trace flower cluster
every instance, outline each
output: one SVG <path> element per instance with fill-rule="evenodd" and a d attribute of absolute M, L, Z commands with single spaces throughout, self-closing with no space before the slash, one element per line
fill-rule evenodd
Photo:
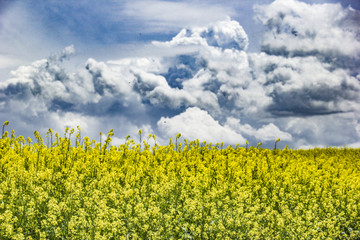
<path fill-rule="evenodd" d="M 49 130 L 46 145 L 39 133 L 35 132 L 36 141 L 4 133 L 0 143 L 0 239 L 327 239 L 360 239 L 360 149 L 330 148 L 305 150 L 277 149 L 263 149 L 259 146 L 234 147 L 195 141 L 184 140 L 183 145 L 179 143 L 180 134 L 166 146 L 160 146 L 156 142 L 151 146 L 150 139 L 157 139 L 153 134 L 139 144 L 128 137 L 126 143 L 116 146 L 111 145 L 112 129 L 104 142 L 91 141 L 86 137 L 82 138 L 78 127 L 77 133 L 71 129 L 67 129 L 63 138 Z"/>

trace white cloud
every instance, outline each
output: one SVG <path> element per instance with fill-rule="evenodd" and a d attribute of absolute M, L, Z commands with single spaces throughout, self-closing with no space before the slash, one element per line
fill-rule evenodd
<path fill-rule="evenodd" d="M 283 125 L 285 130 L 292 133 L 293 137 L 293 144 L 298 147 L 307 145 L 312 146 L 339 146 L 339 147 L 358 142 L 360 138 L 356 130 L 359 119 L 358 113 L 341 113 L 337 114 L 302 117 L 290 117 Z"/>
<path fill-rule="evenodd" d="M 211 46 L 218 47 L 224 49 L 231 49 L 246 50 L 248 46 L 248 37 L 246 33 L 240 24 L 236 21 L 232 20 L 228 16 L 225 20 L 213 22 L 205 27 L 194 27 L 182 29 L 171 41 L 167 42 L 154 42 L 155 45 L 166 46 L 170 47 L 177 46 L 188 45 Z"/>
<path fill-rule="evenodd" d="M 228 117 L 226 122 L 226 126 L 228 126 L 243 135 L 246 135 L 252 138 L 254 137 L 258 140 L 265 142 L 270 141 L 274 141 L 278 138 L 279 138 L 284 141 L 291 141 L 293 136 L 289 133 L 280 130 L 275 124 L 271 123 L 264 125 L 257 129 L 248 124 L 242 124 L 240 123 L 240 119 L 236 119 L 232 117 Z"/>
<path fill-rule="evenodd" d="M 202 110 L 196 107 L 192 107 L 194 108 L 189 108 L 184 112 L 176 116 L 170 118 L 168 117 L 162 117 L 157 123 L 157 125 L 162 134 L 170 138 L 174 138 L 177 133 L 181 133 L 184 138 L 190 140 L 194 140 L 198 139 L 201 141 L 205 141 L 214 143 L 219 142 L 223 142 L 227 144 L 238 144 L 236 143 L 245 144 L 245 139 L 241 135 L 237 133 L 227 126 L 222 126 L 219 122 L 215 120 L 209 115 L 207 111 Z"/>
<path fill-rule="evenodd" d="M 266 5 L 257 5 L 253 8 L 257 14 L 258 19 L 270 29 L 264 36 L 263 48 L 272 53 L 281 52 L 285 52 L 291 55 L 313 55 L 318 53 L 334 57 L 338 55 L 354 57 L 359 58 L 360 48 L 359 36 L 360 32 L 358 21 L 360 13 L 352 8 L 343 9 L 340 4 L 309 4 L 296 0 L 275 0 L 272 4 Z"/>
<path fill-rule="evenodd" d="M 255 136 L 259 139 L 263 141 L 273 141 L 278 138 L 279 138 L 286 141 L 291 141 L 292 139 L 292 138 L 291 134 L 281 131 L 277 126 L 271 123 L 270 124 L 260 127 L 262 128 L 257 129 Z"/>

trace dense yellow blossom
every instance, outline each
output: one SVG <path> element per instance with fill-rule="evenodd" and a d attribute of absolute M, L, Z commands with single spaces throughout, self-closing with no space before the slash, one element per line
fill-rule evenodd
<path fill-rule="evenodd" d="M 251 147 L 225 147 L 221 144 L 185 140 L 183 144 L 178 141 L 180 134 L 166 146 L 141 141 L 142 131 L 138 131 L 141 145 L 128 137 L 123 145 L 115 146 L 111 145 L 112 129 L 107 136 L 100 135 L 100 143 L 81 136 L 80 127 L 74 137 L 74 129 L 66 129 L 63 137 L 49 129 L 47 144 L 35 130 L 35 141 L 15 136 L 13 130 L 10 137 L 3 129 L 3 136 L 0 140 L 0 239 L 328 239 L 360 239 L 360 149 L 328 148 L 307 150 L 275 149 L 271 150 Z M 154 134 L 145 138 L 150 142 L 150 138 L 156 141 Z"/>

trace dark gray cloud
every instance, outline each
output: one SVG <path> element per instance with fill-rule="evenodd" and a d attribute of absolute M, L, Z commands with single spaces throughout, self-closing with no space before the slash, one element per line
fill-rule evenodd
<path fill-rule="evenodd" d="M 267 95 L 272 98 L 272 102 L 268 105 L 267 109 L 274 114 L 297 115 L 315 115 L 330 114 L 340 112 L 350 112 L 358 110 L 359 95 L 360 87 L 358 78 L 352 76 L 348 70 L 339 68 L 333 69 L 329 69 L 328 64 L 321 62 L 315 57 L 299 57 L 289 58 L 264 54 L 260 55 L 252 56 L 253 68 L 257 74 L 255 77 L 266 87 Z"/>

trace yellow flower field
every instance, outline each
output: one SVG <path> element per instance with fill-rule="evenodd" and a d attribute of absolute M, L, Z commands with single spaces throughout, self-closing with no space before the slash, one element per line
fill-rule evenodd
<path fill-rule="evenodd" d="M 125 145 L 111 146 L 112 130 L 101 143 L 82 136 L 80 130 L 66 129 L 63 138 L 49 130 L 44 140 L 37 131 L 33 140 L 16 137 L 14 131 L 5 133 L 3 124 L 3 136 L 0 140 L 0 239 L 360 239 L 360 149 L 330 148 L 305 150 L 277 149 L 263 149 L 259 147 L 225 147 L 221 144 L 214 144 L 196 141 L 179 141 L 180 134 L 166 146 L 156 145 L 156 137 L 150 134 L 141 145 L 128 137 Z"/>

